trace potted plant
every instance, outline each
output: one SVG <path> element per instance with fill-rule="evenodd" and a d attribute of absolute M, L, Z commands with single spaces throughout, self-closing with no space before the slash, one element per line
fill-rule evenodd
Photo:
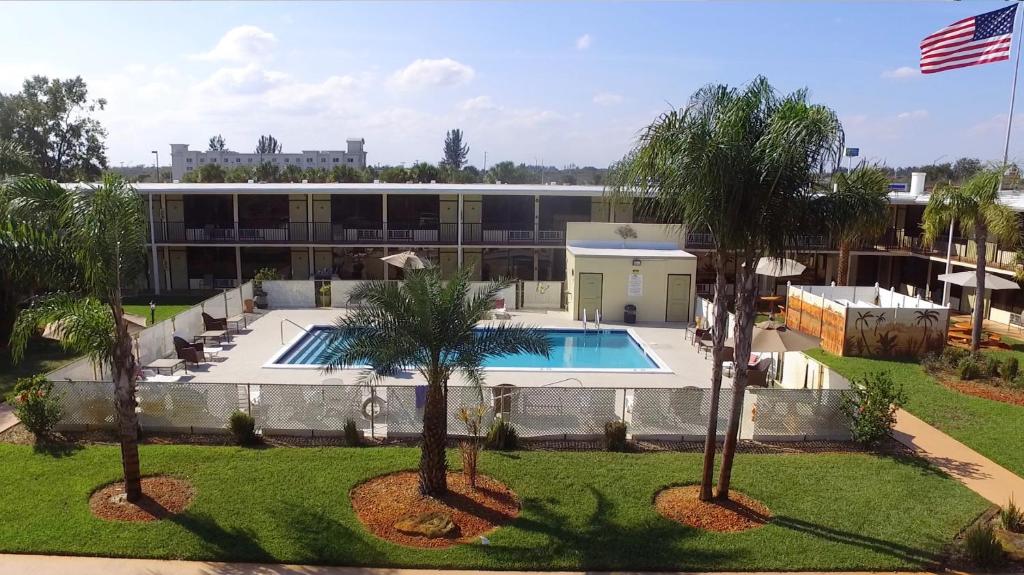
<path fill-rule="evenodd" d="M 256 307 L 260 309 L 268 309 L 268 304 L 267 294 L 263 289 L 263 281 L 270 280 L 276 280 L 280 279 L 280 275 L 276 269 L 267 267 L 256 271 L 253 280 L 253 291 Z"/>

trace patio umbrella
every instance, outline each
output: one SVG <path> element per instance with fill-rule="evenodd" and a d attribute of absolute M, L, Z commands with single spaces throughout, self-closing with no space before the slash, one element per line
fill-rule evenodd
<path fill-rule="evenodd" d="M 390 265 L 401 268 L 410 267 L 408 268 L 419 269 L 426 267 L 424 263 L 412 250 L 399 253 L 380 258 L 384 262 Z"/>
<path fill-rule="evenodd" d="M 937 280 L 965 287 L 977 288 L 976 271 L 970 270 L 968 271 L 938 275 Z M 1002 290 L 1018 289 L 1021 287 L 1015 282 L 1002 277 L 986 273 L 985 276 L 985 289 Z"/>
<path fill-rule="evenodd" d="M 765 329 L 758 327 L 754 327 L 751 344 L 751 351 L 761 353 L 782 353 L 812 349 L 820 346 L 820 338 L 809 336 L 799 332 L 783 328 L 773 329 Z M 735 347 L 734 337 L 726 341 L 727 346 Z"/>
<path fill-rule="evenodd" d="M 755 274 L 774 277 L 782 277 L 797 276 L 804 272 L 806 266 L 794 260 L 786 258 L 771 258 L 763 257 L 758 260 L 755 270 Z"/>

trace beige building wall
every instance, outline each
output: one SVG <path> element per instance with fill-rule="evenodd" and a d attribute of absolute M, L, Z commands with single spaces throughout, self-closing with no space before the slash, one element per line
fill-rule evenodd
<path fill-rule="evenodd" d="M 659 224 L 621 223 L 589 222 L 568 222 L 567 227 L 566 238 L 569 245 L 573 240 L 584 241 L 623 241 L 617 230 L 623 226 L 628 226 L 636 232 L 638 238 L 631 240 L 626 240 L 624 245 L 628 248 L 631 243 L 658 242 L 673 242 L 682 250 L 685 236 L 679 227 Z"/>
<path fill-rule="evenodd" d="M 582 273 L 602 273 L 602 300 L 601 317 L 608 321 L 622 321 L 624 317 L 624 305 L 631 304 L 637 305 L 637 320 L 644 322 L 665 322 L 666 318 L 669 274 L 688 275 L 690 285 L 689 310 L 688 320 L 692 321 L 696 268 L 696 258 L 640 258 L 640 266 L 634 266 L 632 257 L 578 256 L 567 253 L 567 292 L 574 295 L 569 305 L 576 319 L 581 317 L 576 290 Z M 634 272 L 642 278 L 642 290 L 639 296 L 628 296 L 629 279 Z M 593 310 L 587 310 L 588 319 L 594 319 Z"/>

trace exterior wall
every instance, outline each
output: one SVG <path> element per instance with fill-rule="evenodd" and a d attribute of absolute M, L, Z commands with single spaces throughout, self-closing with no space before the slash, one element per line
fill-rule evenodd
<path fill-rule="evenodd" d="M 602 241 L 614 241 L 623 242 L 622 238 L 617 231 L 621 226 L 607 223 L 594 221 L 595 222 L 571 222 L 567 223 L 566 239 L 568 244 L 573 240 Z M 628 225 L 637 234 L 637 238 L 624 241 L 624 247 L 629 247 L 631 242 L 673 242 L 682 250 L 685 236 L 678 227 L 669 226 L 660 224 L 649 224 L 629 223 L 621 225 Z"/>
<path fill-rule="evenodd" d="M 623 257 L 574 256 L 567 251 L 567 270 L 572 269 L 573 282 L 566 287 L 574 292 L 581 273 L 602 273 L 602 319 L 610 321 L 623 321 L 625 304 L 637 305 L 637 320 L 645 322 L 662 322 L 666 321 L 667 285 L 669 274 L 682 274 L 690 276 L 690 292 L 689 319 L 694 318 L 693 299 L 695 291 L 696 259 L 668 259 L 642 258 L 640 266 L 634 267 L 632 259 Z M 640 296 L 628 296 L 628 288 L 631 274 L 638 272 L 642 278 L 642 291 Z M 576 303 L 570 303 L 570 309 L 576 314 Z"/>
<path fill-rule="evenodd" d="M 271 308 L 316 308 L 314 282 L 310 280 L 302 281 L 290 280 L 266 280 L 262 285 L 268 296 L 268 303 Z M 332 289 L 332 304 L 333 302 L 333 287 Z"/>
<path fill-rule="evenodd" d="M 366 153 L 364 149 L 364 141 L 360 139 L 347 140 L 347 150 L 304 150 L 300 153 L 261 154 L 230 151 L 209 151 L 189 150 L 188 144 L 171 144 L 171 175 L 173 180 L 180 180 L 187 173 L 209 163 L 220 165 L 227 169 L 238 167 L 256 167 L 261 161 L 283 166 L 295 164 L 303 168 L 323 168 L 329 170 L 336 166 L 345 165 L 359 170 L 366 166 Z"/>
<path fill-rule="evenodd" d="M 847 379 L 825 365 L 801 352 L 790 352 L 783 355 L 783 375 L 777 386 L 790 389 L 850 389 L 850 383 Z"/>

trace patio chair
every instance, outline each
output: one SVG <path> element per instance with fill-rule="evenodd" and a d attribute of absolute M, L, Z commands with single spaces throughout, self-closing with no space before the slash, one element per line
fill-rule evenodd
<path fill-rule="evenodd" d="M 223 330 L 227 330 L 227 318 L 215 318 L 205 312 L 201 314 L 204 324 L 205 331 Z"/>
<path fill-rule="evenodd" d="M 766 358 L 759 361 L 756 366 L 747 372 L 747 387 L 768 387 L 767 376 L 772 362 L 771 358 Z"/>
<path fill-rule="evenodd" d="M 204 353 L 204 348 L 202 343 L 190 343 L 179 336 L 174 336 L 173 341 L 177 358 L 193 364 L 205 363 L 206 359 Z"/>
<path fill-rule="evenodd" d="M 706 328 L 698 328 L 693 331 L 691 339 L 691 345 L 697 346 L 700 341 L 710 336 L 711 330 Z"/>
<path fill-rule="evenodd" d="M 723 360 L 722 365 L 724 373 L 728 377 L 732 377 L 735 366 L 734 357 L 734 348 L 729 346 L 724 346 L 722 352 L 722 356 Z"/>
<path fill-rule="evenodd" d="M 491 318 L 496 320 L 499 319 L 511 319 L 511 314 L 506 310 L 505 305 L 505 299 L 496 299 L 491 314 Z"/>

